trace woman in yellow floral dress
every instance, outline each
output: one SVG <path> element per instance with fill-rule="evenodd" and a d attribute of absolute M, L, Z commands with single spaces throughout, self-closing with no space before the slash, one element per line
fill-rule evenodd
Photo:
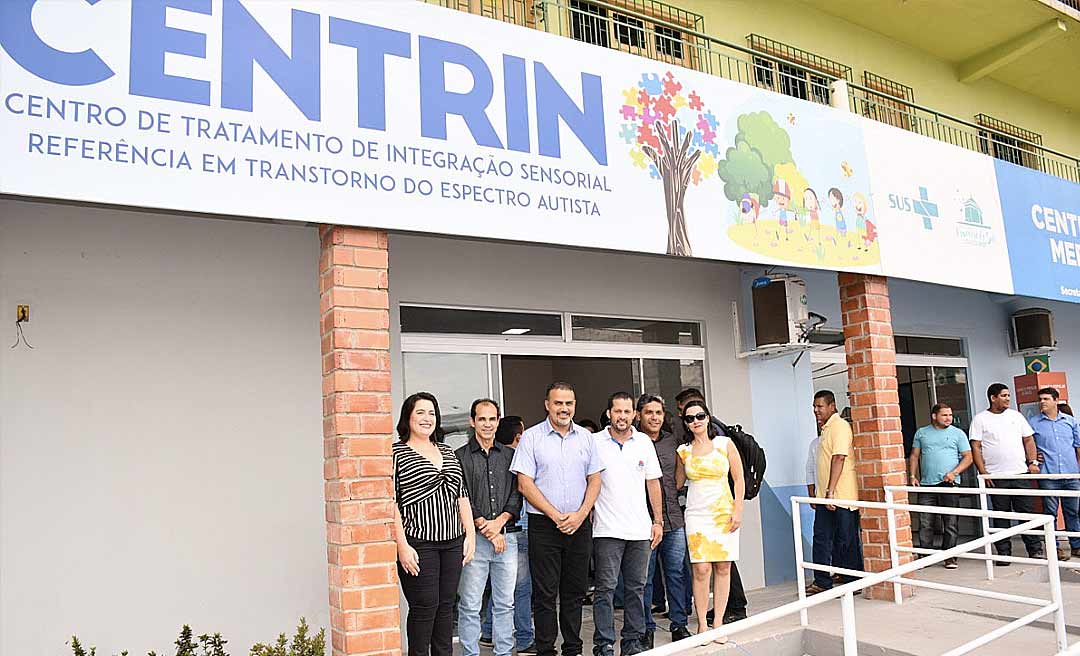
<path fill-rule="evenodd" d="M 721 625 L 729 591 L 731 562 L 738 558 L 740 528 L 743 510 L 744 482 L 741 460 L 735 445 L 712 424 L 710 412 L 703 402 L 693 401 L 684 408 L 682 419 L 687 428 L 688 442 L 677 448 L 676 481 L 679 487 L 688 481 L 688 494 L 685 512 L 685 523 L 693 577 L 693 595 L 699 633 L 708 630 L 706 615 L 709 605 L 709 580 L 713 579 L 713 607 L 717 609 L 714 629 Z M 734 483 L 734 494 L 729 482 L 729 472 Z"/>

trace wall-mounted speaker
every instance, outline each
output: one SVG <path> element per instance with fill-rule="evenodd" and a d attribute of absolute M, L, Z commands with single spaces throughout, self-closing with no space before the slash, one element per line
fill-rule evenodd
<path fill-rule="evenodd" d="M 1053 314 L 1050 310 L 1041 308 L 1031 308 L 1014 312 L 1010 318 L 1010 341 L 1013 354 L 1024 355 L 1030 355 L 1048 352 L 1054 350 L 1057 344 L 1054 332 Z"/>

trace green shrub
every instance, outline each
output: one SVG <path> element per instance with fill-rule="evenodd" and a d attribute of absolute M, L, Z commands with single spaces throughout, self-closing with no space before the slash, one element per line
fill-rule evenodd
<path fill-rule="evenodd" d="M 315 636 L 308 636 L 309 629 L 305 618 L 301 618 L 291 644 L 284 633 L 279 634 L 277 642 L 272 646 L 261 644 L 254 645 L 250 651 L 250 656 L 324 656 L 325 644 L 325 629 L 321 629 Z"/>
<path fill-rule="evenodd" d="M 285 633 L 280 634 L 276 642 L 271 646 L 260 643 L 253 646 L 250 651 L 250 656 L 325 656 L 325 629 L 321 629 L 315 636 L 309 636 L 309 628 L 305 619 L 301 618 L 291 644 Z M 220 633 L 204 634 L 195 637 L 190 626 L 184 624 L 175 643 L 176 649 L 175 656 L 230 656 L 225 649 L 227 642 Z M 70 644 L 74 656 L 96 656 L 96 647 L 85 648 L 76 636 L 72 636 Z M 128 656 L 126 649 L 117 656 Z M 147 656 L 157 656 L 156 652 L 150 651 Z"/>

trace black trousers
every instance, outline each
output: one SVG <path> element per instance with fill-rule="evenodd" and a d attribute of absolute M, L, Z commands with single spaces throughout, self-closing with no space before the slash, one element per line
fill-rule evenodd
<path fill-rule="evenodd" d="M 1034 498 L 1023 496 L 997 496 L 991 495 L 990 500 L 993 510 L 998 511 L 1024 513 L 1034 513 Z M 1029 556 L 1033 556 L 1043 551 L 1042 540 L 1039 536 L 1029 535 L 1021 535 Z M 1031 480 L 994 480 L 994 487 L 1005 489 L 1032 489 Z M 1008 556 L 1012 555 L 1012 546 L 1010 540 L 1002 540 L 994 543 L 995 549 L 998 554 Z M 996 528 L 1008 528 L 1013 524 L 1012 520 L 1002 519 L 992 519 L 992 525 Z"/>
<path fill-rule="evenodd" d="M 408 543 L 418 552 L 420 572 L 414 577 L 398 565 L 399 580 L 409 606 L 406 625 L 409 656 L 453 656 L 453 610 L 462 570 L 464 536 L 452 540 L 435 542 L 408 538 Z"/>
<path fill-rule="evenodd" d="M 532 606 L 535 630 L 535 642 L 538 656 L 554 656 L 557 636 L 561 627 L 563 656 L 577 656 L 582 653 L 583 643 L 581 638 L 582 608 L 587 589 L 589 564 L 592 550 L 591 520 L 586 519 L 574 534 L 568 535 L 561 532 L 550 518 L 539 514 L 530 514 L 528 524 L 528 553 L 532 586 Z M 558 617 L 555 611 L 558 603 Z"/>
<path fill-rule="evenodd" d="M 727 606 L 724 615 L 726 617 L 736 617 L 743 618 L 747 616 L 747 600 L 736 562 L 732 562 L 731 567 L 729 595 Z"/>

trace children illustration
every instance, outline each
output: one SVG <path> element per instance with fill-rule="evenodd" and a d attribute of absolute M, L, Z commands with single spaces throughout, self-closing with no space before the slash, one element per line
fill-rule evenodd
<path fill-rule="evenodd" d="M 760 213 L 760 204 L 758 195 L 754 193 L 744 193 L 740 201 L 740 223 L 746 224 L 748 221 L 753 223 L 755 234 L 754 240 L 756 245 L 758 237 L 758 220 Z"/>
<path fill-rule="evenodd" d="M 793 228 L 789 224 L 792 217 L 792 212 L 789 208 L 791 203 L 791 194 L 789 184 L 782 178 L 778 178 L 774 181 L 773 188 L 774 199 L 778 207 L 777 213 L 779 229 L 776 235 L 778 242 L 782 235 L 785 240 L 790 240 L 789 235 L 793 232 Z"/>
<path fill-rule="evenodd" d="M 863 240 L 862 250 L 869 251 L 871 246 L 877 237 L 876 228 L 873 223 L 867 216 L 868 207 L 868 202 L 865 196 L 861 193 L 856 193 L 853 197 L 854 210 L 857 216 L 857 225 Z"/>
<path fill-rule="evenodd" d="M 852 245 L 850 239 L 847 235 L 847 225 L 842 211 L 844 200 L 842 192 L 838 188 L 834 187 L 829 189 L 828 196 L 832 207 L 835 213 L 835 220 L 837 235 L 833 242 L 838 244 L 838 240 L 846 240 L 848 248 Z"/>
<path fill-rule="evenodd" d="M 806 241 L 811 241 L 811 233 L 816 233 L 818 242 L 821 243 L 821 233 L 820 210 L 818 199 L 816 193 L 813 189 L 807 187 L 804 192 L 803 201 L 805 212 L 809 218 L 810 230 L 805 236 Z"/>

